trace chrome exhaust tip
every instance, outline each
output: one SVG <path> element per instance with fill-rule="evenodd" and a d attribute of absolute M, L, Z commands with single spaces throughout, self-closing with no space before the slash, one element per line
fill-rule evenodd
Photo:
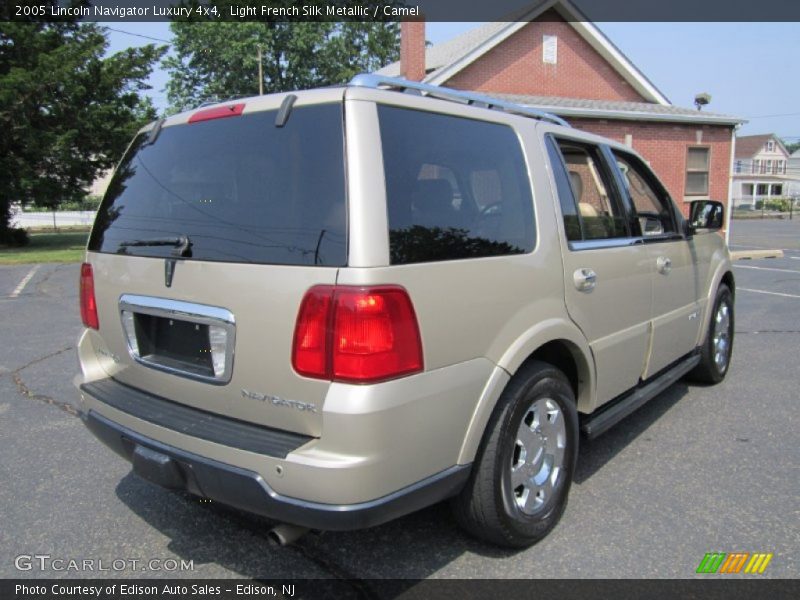
<path fill-rule="evenodd" d="M 310 530 L 304 527 L 284 523 L 273 527 L 268 533 L 268 537 L 270 542 L 278 546 L 286 546 L 294 543 L 295 542 Z"/>

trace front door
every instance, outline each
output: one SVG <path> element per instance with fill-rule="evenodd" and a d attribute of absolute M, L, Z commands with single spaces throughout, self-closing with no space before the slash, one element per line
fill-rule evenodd
<path fill-rule="evenodd" d="M 652 274 L 653 299 L 652 304 L 652 338 L 650 356 L 643 377 L 647 378 L 657 373 L 676 360 L 694 349 L 701 320 L 700 309 L 697 300 L 701 292 L 697 269 L 698 260 L 690 243 L 680 231 L 678 214 L 666 191 L 647 166 L 636 156 L 613 149 L 621 185 L 636 218 L 632 226 L 639 227 Z"/>

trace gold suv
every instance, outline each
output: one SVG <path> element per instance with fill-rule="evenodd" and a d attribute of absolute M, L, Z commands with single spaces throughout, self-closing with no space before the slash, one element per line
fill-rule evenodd
<path fill-rule="evenodd" d="M 400 80 L 361 75 L 344 87 L 258 97 L 206 106 L 150 124 L 135 137 L 114 175 L 95 222 L 81 274 L 81 314 L 86 327 L 79 342 L 81 373 L 76 379 L 86 426 L 146 479 L 285 522 L 275 535 L 286 542 L 306 528 L 340 530 L 373 526 L 450 497 L 459 521 L 474 535 L 502 546 L 523 547 L 545 536 L 563 514 L 576 462 L 579 434 L 595 437 L 687 373 L 706 382 L 719 382 L 728 371 L 733 339 L 734 282 L 728 251 L 721 236 L 722 204 L 697 201 L 687 221 L 642 158 L 626 146 L 573 129 L 556 116 L 489 98 Z"/>

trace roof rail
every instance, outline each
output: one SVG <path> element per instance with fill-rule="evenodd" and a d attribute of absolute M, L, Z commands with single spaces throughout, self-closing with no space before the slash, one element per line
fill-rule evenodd
<path fill-rule="evenodd" d="M 567 127 L 571 127 L 565 120 L 553 114 L 532 108 L 482 95 L 398 78 L 386 77 L 374 74 L 359 74 L 349 81 L 348 86 L 378 89 L 382 87 L 399 90 L 404 92 L 408 91 L 440 99 L 458 102 L 464 104 L 503 111 L 517 115 L 529 117 Z"/>

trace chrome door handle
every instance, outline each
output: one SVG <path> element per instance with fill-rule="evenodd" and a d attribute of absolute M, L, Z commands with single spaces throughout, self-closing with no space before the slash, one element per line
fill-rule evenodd
<path fill-rule="evenodd" d="M 662 274 L 667 275 L 671 271 L 672 267 L 671 259 L 667 257 L 661 256 L 657 258 L 656 265 L 658 272 Z"/>
<path fill-rule="evenodd" d="M 573 275 L 573 280 L 576 288 L 580 291 L 589 292 L 596 286 L 597 275 L 592 269 L 586 268 L 578 268 Z"/>

